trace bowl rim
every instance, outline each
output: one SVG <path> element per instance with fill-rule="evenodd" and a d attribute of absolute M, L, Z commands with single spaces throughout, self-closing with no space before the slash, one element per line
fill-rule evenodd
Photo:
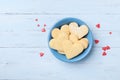
<path fill-rule="evenodd" d="M 93 36 L 92 32 L 89 27 L 85 22 L 80 19 L 71 17 L 66 17 L 68 18 L 64 18 L 59 20 L 53 25 L 52 26 L 48 34 L 48 46 L 50 51 L 55 57 L 61 61 L 70 63 L 77 62 L 83 59 L 89 54 L 90 54 L 91 51 L 93 47 L 94 42 L 93 44 Z M 89 34 L 91 34 L 91 41 L 92 39 L 90 47 L 87 53 L 80 57 L 80 58 L 73 60 L 75 58 L 68 60 L 70 59 L 65 60 L 60 58 L 61 57 L 56 56 L 55 53 L 54 54 L 52 50 L 55 50 L 51 48 L 50 49 L 49 42 L 51 39 L 50 40 L 51 35 L 51 31 L 55 28 L 57 28 L 55 26 L 62 21 L 66 20 L 70 20 L 69 19 L 77 20 L 81 22 L 86 25 L 87 25 L 87 26 L 89 30 Z M 79 55 L 75 57 L 81 56 Z M 85 48 L 84 52 L 86 50 Z M 59 54 L 58 52 L 56 51 L 58 54 Z M 64 55 L 62 54 L 60 54 L 60 55 Z M 74 22 L 76 21 L 71 21 Z M 78 22 L 78 24 L 79 24 L 79 23 Z M 88 35 L 88 34 L 87 33 L 87 35 Z"/>

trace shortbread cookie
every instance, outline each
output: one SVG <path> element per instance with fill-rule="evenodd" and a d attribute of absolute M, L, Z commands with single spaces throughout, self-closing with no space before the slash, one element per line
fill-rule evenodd
<path fill-rule="evenodd" d="M 84 48 L 85 50 L 87 48 L 89 43 L 87 38 L 82 38 L 81 40 L 77 41 L 78 44 L 82 44 L 82 45 Z"/>
<path fill-rule="evenodd" d="M 69 36 L 70 31 L 69 30 L 69 26 L 66 24 L 61 27 L 61 31 L 62 31 L 68 34 Z"/>
<path fill-rule="evenodd" d="M 65 40 L 62 42 L 62 46 L 65 54 L 67 51 L 69 51 L 73 44 L 72 45 L 72 41 L 68 40 Z"/>
<path fill-rule="evenodd" d="M 85 25 L 81 25 L 80 27 L 70 26 L 69 27 L 71 33 L 74 34 L 80 39 L 86 35 L 87 35 L 88 31 L 88 27 Z"/>
<path fill-rule="evenodd" d="M 58 28 L 54 28 L 51 33 L 51 34 L 53 38 L 57 38 L 60 33 L 60 30 Z"/>
<path fill-rule="evenodd" d="M 56 38 L 63 40 L 64 39 L 68 39 L 69 37 L 70 36 L 66 33 L 62 31 L 59 31 L 58 37 Z"/>
<path fill-rule="evenodd" d="M 69 39 L 70 40 L 74 43 L 78 41 L 78 37 L 76 35 L 72 34 L 70 34 Z"/>
<path fill-rule="evenodd" d="M 63 51 L 62 42 L 61 40 L 57 39 L 51 39 L 49 43 L 49 46 L 54 49 L 62 52 Z"/>
<path fill-rule="evenodd" d="M 71 22 L 69 25 L 69 27 L 78 27 L 78 24 L 75 22 Z"/>
<path fill-rule="evenodd" d="M 83 46 L 80 44 L 74 43 L 76 44 L 74 44 L 70 47 L 68 51 L 65 52 L 65 54 L 67 58 L 67 59 L 71 59 L 77 56 L 82 53 L 83 49 Z"/>

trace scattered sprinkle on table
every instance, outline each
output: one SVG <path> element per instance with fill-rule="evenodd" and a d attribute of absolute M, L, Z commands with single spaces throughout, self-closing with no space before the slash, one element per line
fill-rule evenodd
<path fill-rule="evenodd" d="M 108 53 L 104 52 L 103 51 L 102 56 L 106 56 L 107 54 Z"/>
<path fill-rule="evenodd" d="M 44 24 L 44 28 L 45 27 L 48 25 Z"/>
<path fill-rule="evenodd" d="M 40 27 L 40 24 L 37 24 L 37 27 Z"/>
<path fill-rule="evenodd" d="M 38 21 L 37 17 L 35 20 L 36 21 Z"/>
<path fill-rule="evenodd" d="M 44 28 L 41 29 L 42 32 L 46 32 L 46 29 Z"/>
<path fill-rule="evenodd" d="M 99 28 L 102 26 L 98 23 L 97 25 L 96 23 L 96 27 Z"/>
<path fill-rule="evenodd" d="M 44 55 L 43 51 L 42 53 L 41 51 L 39 55 L 41 56 L 39 57 L 41 57 L 45 56 Z"/>
<path fill-rule="evenodd" d="M 98 41 L 97 39 L 93 41 L 97 44 L 99 43 L 99 40 Z"/>
<path fill-rule="evenodd" d="M 109 32 L 110 36 L 112 33 L 113 32 Z"/>
<path fill-rule="evenodd" d="M 111 49 L 110 46 L 107 45 L 107 46 L 102 47 L 103 52 L 102 55 L 105 56 L 107 55 L 107 52 L 106 51 Z"/>

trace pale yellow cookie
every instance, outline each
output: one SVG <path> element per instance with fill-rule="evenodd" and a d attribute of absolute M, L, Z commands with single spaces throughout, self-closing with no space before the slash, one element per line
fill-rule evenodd
<path fill-rule="evenodd" d="M 68 34 L 69 36 L 70 31 L 69 30 L 69 26 L 66 24 L 61 27 L 61 31 L 62 31 Z"/>
<path fill-rule="evenodd" d="M 62 52 L 63 51 L 62 42 L 61 40 L 57 39 L 51 39 L 49 43 L 49 46 L 54 49 Z"/>
<path fill-rule="evenodd" d="M 82 39 L 76 42 L 76 43 L 81 44 L 82 44 L 83 48 L 86 49 L 87 48 L 89 43 L 87 38 L 82 38 Z"/>
<path fill-rule="evenodd" d="M 51 33 L 51 34 L 53 38 L 57 38 L 60 32 L 61 31 L 57 28 L 54 28 Z"/>
<path fill-rule="evenodd" d="M 66 33 L 60 30 L 59 34 L 57 38 L 63 40 L 64 39 L 68 39 L 69 37 L 70 36 Z"/>
<path fill-rule="evenodd" d="M 71 41 L 69 40 L 66 40 L 62 41 L 62 46 L 65 54 L 67 51 L 69 51 L 69 50 L 72 46 L 73 45 Z"/>
<path fill-rule="evenodd" d="M 67 58 L 67 59 L 71 59 L 77 56 L 83 52 L 83 50 L 84 50 L 82 45 L 80 44 L 75 43 L 75 45 L 74 43 L 70 49 L 68 49 L 70 50 L 65 53 Z"/>
<path fill-rule="evenodd" d="M 70 40 L 74 43 L 78 41 L 78 37 L 76 35 L 72 34 L 70 34 L 69 39 Z"/>
<path fill-rule="evenodd" d="M 81 25 L 78 29 L 77 33 L 78 35 L 79 40 L 80 39 L 86 35 L 88 34 L 88 27 L 85 25 Z"/>
<path fill-rule="evenodd" d="M 78 35 L 76 34 L 77 32 L 76 31 L 78 27 L 78 24 L 75 22 L 71 22 L 69 25 L 69 30 L 71 34 L 73 34 Z"/>
<path fill-rule="evenodd" d="M 88 27 L 86 25 L 82 25 L 79 27 L 75 26 L 77 27 L 71 26 L 69 26 L 70 32 L 70 33 L 74 34 L 80 39 L 86 35 L 87 35 L 88 31 Z"/>
<path fill-rule="evenodd" d="M 78 27 L 78 24 L 75 22 L 71 22 L 69 25 L 69 27 Z"/>

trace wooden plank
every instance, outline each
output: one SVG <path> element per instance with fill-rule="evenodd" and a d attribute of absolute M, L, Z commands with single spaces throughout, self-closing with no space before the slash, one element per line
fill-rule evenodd
<path fill-rule="evenodd" d="M 0 28 L 0 46 L 1 48 L 18 47 L 36 47 L 34 48 L 43 47 L 47 47 L 48 43 L 47 45 L 48 35 L 50 30 L 55 23 L 59 20 L 67 16 L 63 15 L 65 16 L 58 16 L 50 15 L 52 16 L 47 15 L 37 16 L 29 16 L 21 15 L 23 16 L 12 15 L 14 16 L 8 15 L 4 15 L 6 16 L 0 16 L 1 19 L 0 20 L 1 21 Z M 116 23 L 119 19 L 120 16 L 116 16 L 118 17 L 112 15 L 112 16 L 101 15 L 100 17 L 97 16 L 91 16 L 89 15 L 85 17 L 85 15 L 79 15 L 83 18 L 80 19 L 87 21 L 85 22 L 88 23 L 88 24 L 93 33 L 94 39 L 98 39 L 100 40 L 100 44 L 94 46 L 97 47 L 101 47 L 105 45 L 110 45 L 112 47 L 120 47 L 119 45 L 117 45 L 120 41 L 119 37 L 120 33 L 120 28 L 118 27 L 115 28 L 116 25 L 117 27 L 120 23 Z M 43 27 L 44 23 L 48 24 L 47 25 L 46 28 L 47 32 L 43 33 L 42 34 L 41 30 Z M 98 23 L 101 23 L 101 28 L 99 29 L 94 26 Z M 40 20 L 37 22 L 33 21 L 37 18 Z M 38 24 L 42 25 L 39 27 L 35 26 Z M 113 34 L 111 35 L 109 35 L 110 30 Z M 78 17 L 80 16 L 76 15 L 74 16 L 80 18 Z M 93 17 L 95 18 L 93 19 L 92 17 Z M 103 20 L 100 20 L 101 19 Z"/>
<path fill-rule="evenodd" d="M 27 65 L 34 64 L 41 65 L 43 65 L 38 63 L 50 64 L 48 63 L 52 64 L 56 64 L 56 62 L 62 62 L 58 60 L 52 55 L 52 54 L 49 49 L 50 48 L 6 48 L 8 49 L 4 48 L 0 48 L 0 54 L 1 52 L 0 58 L 1 62 L 0 63 L 1 65 L 4 64 L 6 65 L 10 63 L 11 64 L 22 64 L 20 65 L 27 64 Z M 101 63 L 107 63 L 103 65 L 109 65 L 107 64 L 112 65 L 117 64 L 118 61 L 119 63 L 119 57 L 120 53 L 119 55 L 118 53 L 120 50 L 119 48 L 110 48 L 112 49 L 107 51 L 108 55 L 109 56 L 103 57 L 102 54 L 102 50 L 99 48 L 93 48 L 90 54 L 92 55 L 88 55 L 88 57 L 82 61 L 81 61 L 77 63 L 86 64 L 97 64 L 101 65 Z M 45 56 L 43 57 L 39 57 L 39 53 L 42 52 L 46 53 L 45 54 Z M 61 65 L 60 63 L 59 65 Z M 37 65 L 33 65 L 35 66 Z M 114 59 L 111 59 L 112 58 Z"/>
<path fill-rule="evenodd" d="M 56 15 L 0 15 L 0 23 L 1 21 L 0 28 L 0 32 L 3 31 L 9 31 L 14 32 L 12 31 L 20 32 L 27 31 L 40 30 L 43 26 L 46 22 L 47 26 L 46 28 L 48 29 L 52 29 L 50 28 L 58 21 L 64 18 L 69 17 L 73 17 L 78 18 L 82 20 L 88 24 L 91 30 L 98 30 L 107 31 L 105 30 L 114 31 L 120 31 L 120 28 L 118 27 L 120 24 L 118 21 L 119 21 L 120 16 L 110 15 L 87 15 L 83 14 L 85 15 L 58 15 L 60 16 Z M 102 24 L 101 25 L 101 27 L 102 28 L 98 29 L 94 26 L 98 23 Z M 37 24 L 40 24 L 41 25 L 40 29 L 38 27 L 37 29 Z M 40 20 L 37 22 L 35 22 L 36 17 L 37 18 Z M 115 27 L 116 25 L 116 29 Z"/>
<path fill-rule="evenodd" d="M 117 79 L 119 78 L 118 74 L 120 71 L 119 66 L 120 68 L 119 59 L 120 54 L 117 53 L 120 51 L 120 48 L 114 48 L 110 50 L 112 51 L 108 51 L 108 56 L 104 57 L 101 54 L 101 50 L 98 48 L 93 48 L 91 54 L 81 61 L 77 63 L 71 63 L 73 64 L 67 63 L 65 63 L 58 60 L 52 55 L 48 48 L 27 48 L 21 48 L 13 49 L 15 48 L 10 48 L 8 49 L 0 49 L 0 54 L 1 52 L 0 59 L 0 79 L 16 79 L 14 80 L 23 79 L 53 79 L 53 80 L 57 78 L 64 79 L 70 79 L 68 78 L 74 79 L 75 77 L 75 79 L 79 78 L 80 79 L 84 79 L 88 80 L 88 78 L 92 79 L 94 80 L 98 78 L 101 79 Z M 39 57 L 39 51 L 44 51 L 45 54 L 43 58 Z M 87 73 L 87 77 L 85 77 L 86 75 Z M 97 72 L 97 76 L 96 74 Z M 105 74 L 106 72 L 106 76 Z M 62 76 L 59 76 L 60 75 Z"/>
<path fill-rule="evenodd" d="M 0 35 L 0 48 L 12 48 L 10 47 L 17 48 L 37 48 L 44 47 L 42 48 L 48 47 L 48 37 L 49 31 L 45 33 L 40 32 L 36 32 L 37 31 L 33 32 L 1 32 Z M 93 31 L 94 39 L 96 39 L 100 40 L 100 43 L 96 45 L 94 45 L 94 47 L 98 47 L 101 48 L 102 46 L 109 45 L 112 47 L 116 48 L 119 47 L 120 49 L 120 45 L 117 44 L 120 42 L 120 40 L 118 36 L 120 35 L 120 32 L 113 32 L 112 36 L 111 34 L 110 36 L 108 32 L 100 31 L 102 32 L 97 32 Z M 100 35 L 102 34 L 107 34 L 105 35 Z"/>
<path fill-rule="evenodd" d="M 98 1 L 94 0 L 89 1 L 87 0 L 82 1 L 80 0 L 71 1 L 69 0 L 59 0 L 61 1 L 51 0 L 52 1 L 46 0 L 43 1 L 39 0 L 25 0 L 27 1 L 21 0 L 20 1 L 12 0 L 10 3 L 9 0 L 3 0 L 5 1 L 0 1 L 0 13 L 3 14 L 20 14 L 24 15 L 41 14 L 87 14 L 85 15 L 93 14 L 91 15 L 98 14 L 112 14 L 110 15 L 116 14 L 120 14 L 120 12 L 118 10 L 120 9 L 120 5 L 118 4 L 120 4 L 119 0 L 96 0 Z"/>

